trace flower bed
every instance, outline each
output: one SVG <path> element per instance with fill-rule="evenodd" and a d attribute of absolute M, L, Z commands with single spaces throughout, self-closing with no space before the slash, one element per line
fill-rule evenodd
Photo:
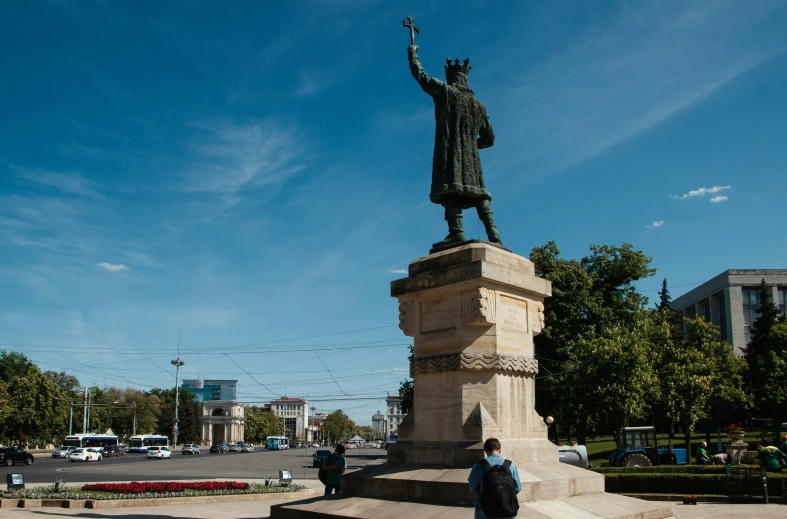
<path fill-rule="evenodd" d="M 196 482 L 138 482 L 107 484 L 88 484 L 81 487 L 81 491 L 95 491 L 128 494 L 159 493 L 182 492 L 186 490 L 207 491 L 230 490 L 247 490 L 251 487 L 248 483 L 235 481 L 198 481 Z"/>
<path fill-rule="evenodd" d="M 83 485 L 79 490 L 73 490 L 61 488 L 57 491 L 50 487 L 42 487 L 13 491 L 0 491 L 0 499 L 60 499 L 83 500 L 118 500 L 156 498 L 163 498 L 249 494 L 284 493 L 294 492 L 306 488 L 298 485 L 281 485 L 270 480 L 264 484 L 250 484 L 243 482 L 230 481 L 162 482 L 136 482 L 116 484 L 93 484 Z"/>

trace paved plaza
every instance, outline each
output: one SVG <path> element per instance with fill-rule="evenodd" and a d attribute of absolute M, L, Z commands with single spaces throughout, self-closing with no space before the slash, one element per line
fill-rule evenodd
<path fill-rule="evenodd" d="M 104 517 L 122 518 L 169 519 L 202 519 L 208 517 L 212 519 L 260 519 L 269 517 L 270 506 L 285 501 L 271 501 L 267 502 L 247 502 L 144 507 L 93 510 L 79 509 L 38 508 L 30 509 L 0 509 L 0 518 L 19 519 L 70 517 L 96 519 Z M 683 505 L 675 502 L 675 518 L 681 519 L 782 519 L 787 516 L 787 506 L 778 504 L 763 505 L 745 504 L 713 504 Z M 311 481 L 307 482 L 299 481 L 315 488 L 315 482 Z M 520 515 L 520 519 L 526 519 Z M 593 519 L 589 517 L 582 519 Z"/>

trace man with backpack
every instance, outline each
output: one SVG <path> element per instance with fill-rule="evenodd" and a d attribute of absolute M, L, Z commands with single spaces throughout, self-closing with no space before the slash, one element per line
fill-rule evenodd
<path fill-rule="evenodd" d="M 516 465 L 500 456 L 501 448 L 500 441 L 494 438 L 489 438 L 484 443 L 483 447 L 487 458 L 475 464 L 468 479 L 470 491 L 477 495 L 475 507 L 475 519 L 506 519 L 515 518 L 519 507 L 517 495 L 521 490 L 521 483 Z"/>
<path fill-rule="evenodd" d="M 346 469 L 345 447 L 340 443 L 338 443 L 333 454 L 330 454 L 320 469 L 321 472 L 325 471 L 325 489 L 324 496 L 330 496 L 333 490 L 337 494 L 341 494 L 342 477 Z"/>

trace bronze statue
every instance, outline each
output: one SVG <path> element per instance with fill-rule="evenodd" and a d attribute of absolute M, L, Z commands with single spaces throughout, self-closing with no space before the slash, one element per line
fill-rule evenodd
<path fill-rule="evenodd" d="M 412 74 L 424 91 L 432 97 L 435 107 L 436 127 L 430 200 L 444 207 L 449 233 L 445 239 L 433 245 L 433 249 L 441 249 L 466 241 L 463 229 L 462 210 L 475 207 L 484 226 L 490 242 L 502 245 L 494 220 L 490 203 L 492 197 L 485 187 L 478 150 L 493 146 L 495 137 L 484 106 L 475 96 L 468 83 L 468 75 L 471 68 L 468 58 L 463 61 L 446 59 L 446 83 L 425 73 L 417 54 L 418 48 L 415 44 L 415 34 L 420 32 L 409 16 L 402 24 L 410 30 L 411 44 L 408 49 L 409 66 Z"/>

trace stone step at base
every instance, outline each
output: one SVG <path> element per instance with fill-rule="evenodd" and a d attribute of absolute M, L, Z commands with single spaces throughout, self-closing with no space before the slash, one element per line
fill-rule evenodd
<path fill-rule="evenodd" d="M 278 505 L 271 506 L 271 519 L 340 518 L 399 519 L 435 519 L 439 518 L 462 519 L 472 519 L 474 515 L 474 506 L 431 503 L 408 500 L 397 500 L 355 496 L 347 494 L 329 498 L 316 498 Z M 568 498 L 521 503 L 517 519 L 674 519 L 673 507 L 668 503 L 644 501 L 613 494 L 601 493 L 592 495 L 574 496 Z"/>

